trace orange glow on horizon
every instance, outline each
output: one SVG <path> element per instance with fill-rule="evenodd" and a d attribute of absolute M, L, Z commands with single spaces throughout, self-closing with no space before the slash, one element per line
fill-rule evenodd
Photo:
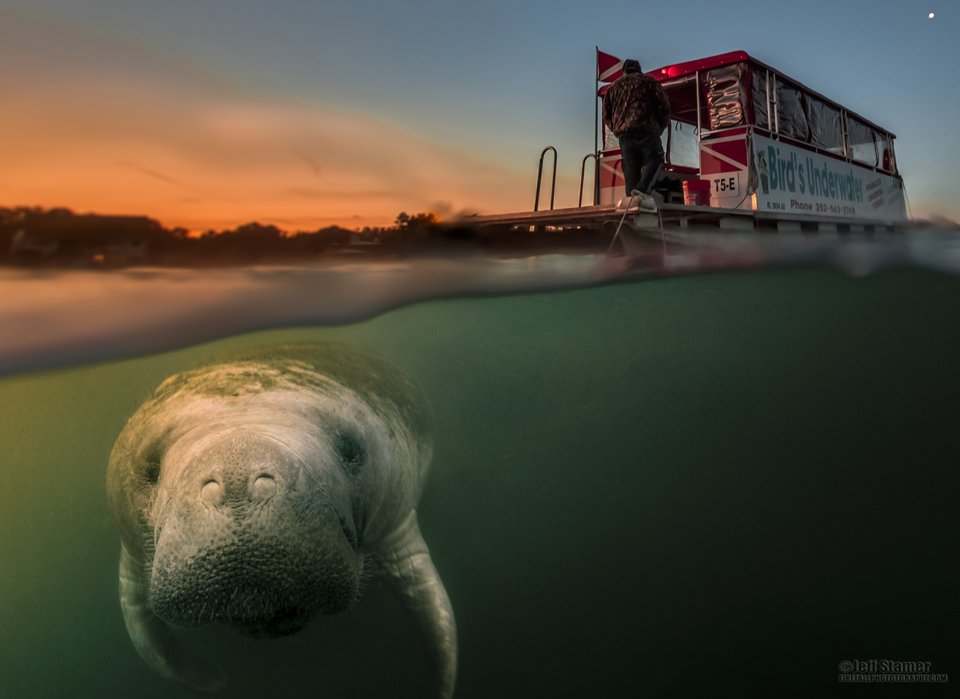
<path fill-rule="evenodd" d="M 333 224 L 349 228 L 391 225 L 399 212 L 433 211 L 445 218 L 463 209 L 485 210 L 524 207 L 517 194 L 530 186 L 529 179 L 504 169 L 477 166 L 465 157 L 409 137 L 359 117 L 336 115 L 295 105 L 258 105 L 254 108 L 232 105 L 205 110 L 189 120 L 137 119 L 121 123 L 111 118 L 92 131 L 89 124 L 49 124 L 35 114 L 23 113 L 14 129 L 20 134 L 16 144 L 5 144 L 9 155 L 0 166 L 0 204 L 7 206 L 65 207 L 81 213 L 148 215 L 167 226 L 197 231 L 226 229 L 254 221 L 288 230 L 312 230 Z"/>
<path fill-rule="evenodd" d="M 443 219 L 464 211 L 491 212 L 529 208 L 534 182 L 531 175 L 476 162 L 466 155 L 406 134 L 383 121 L 303 103 L 273 100 L 241 92 L 171 58 L 153 55 L 130 46 L 106 45 L 53 25 L 10 27 L 5 32 L 21 45 L 0 47 L 0 58 L 17 56 L 20 60 L 0 60 L 0 80 L 7 95 L 0 134 L 0 206 L 64 207 L 79 213 L 146 215 L 165 225 L 195 231 L 230 229 L 251 222 L 274 225 L 286 231 L 313 230 L 334 224 L 349 228 L 392 225 L 398 213 L 437 212 Z"/>

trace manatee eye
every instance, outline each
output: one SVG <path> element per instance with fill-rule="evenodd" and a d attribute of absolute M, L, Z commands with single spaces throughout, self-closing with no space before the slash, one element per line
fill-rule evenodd
<path fill-rule="evenodd" d="M 338 431 L 334 439 L 334 447 L 344 467 L 350 474 L 354 476 L 358 475 L 360 471 L 366 456 L 366 451 L 359 439 L 351 433 Z"/>
<path fill-rule="evenodd" d="M 143 477 L 149 484 L 154 485 L 158 484 L 161 468 L 161 464 L 159 460 L 150 460 L 145 463 L 141 472 Z"/>
<path fill-rule="evenodd" d="M 152 444 L 142 453 L 141 460 L 140 476 L 150 485 L 156 485 L 159 481 L 163 456 L 163 450 L 156 444 Z"/>

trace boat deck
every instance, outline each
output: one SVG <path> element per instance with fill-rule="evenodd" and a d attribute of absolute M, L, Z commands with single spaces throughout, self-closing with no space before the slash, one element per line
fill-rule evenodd
<path fill-rule="evenodd" d="M 818 217 L 780 212 L 762 212 L 745 209 L 728 209 L 705 206 L 695 206 L 673 203 L 662 203 L 657 214 L 639 211 L 634 207 L 627 212 L 626 222 L 638 230 L 661 230 L 665 229 L 712 228 L 733 231 L 767 230 L 773 232 L 890 232 L 900 227 L 888 222 L 832 217 Z M 523 228 L 603 228 L 604 224 L 620 222 L 624 217 L 624 210 L 618 210 L 614 204 L 488 215 L 467 216 L 460 223 L 480 227 Z"/>

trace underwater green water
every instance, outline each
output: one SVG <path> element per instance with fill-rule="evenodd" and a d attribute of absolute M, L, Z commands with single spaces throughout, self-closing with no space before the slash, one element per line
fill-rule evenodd
<path fill-rule="evenodd" d="M 960 682 L 958 586 L 960 371 L 960 279 L 930 273 L 890 272 L 855 281 L 827 271 L 778 271 L 673 279 L 551 294 L 434 301 L 412 306 L 355 326 L 258 333 L 141 359 L 0 380 L 0 697 L 197 697 L 151 673 L 133 651 L 116 598 L 119 541 L 105 505 L 104 478 L 110 448 L 129 416 L 165 377 L 224 352 L 288 340 L 336 339 L 377 348 L 407 367 L 425 388 L 436 413 L 436 457 L 419 510 L 421 527 L 456 611 L 460 644 L 457 697 L 771 696 L 849 695 L 854 690 L 838 682 L 838 662 L 856 659 L 920 660 Z M 223 696 L 430 697 L 430 676 L 412 624 L 382 584 L 372 581 L 352 611 L 317 619 L 299 636 L 257 642 L 211 626 L 185 636 L 231 675 Z M 947 687 L 896 687 L 906 697 Z"/>

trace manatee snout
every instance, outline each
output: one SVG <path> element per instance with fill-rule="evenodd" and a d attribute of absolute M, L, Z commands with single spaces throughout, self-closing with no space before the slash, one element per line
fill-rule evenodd
<path fill-rule="evenodd" d="M 178 478 L 160 486 L 170 491 L 167 498 L 158 493 L 156 519 L 156 548 L 149 590 L 150 604 L 156 615 L 173 626 L 192 627 L 212 622 L 223 622 L 240 632 L 255 637 L 276 637 L 298 632 L 318 613 L 329 614 L 345 610 L 359 594 L 360 571 L 352 504 L 336 497 L 342 493 L 335 474 L 321 484 L 292 449 L 274 437 L 250 430 L 231 430 L 194 446 L 185 452 Z"/>

